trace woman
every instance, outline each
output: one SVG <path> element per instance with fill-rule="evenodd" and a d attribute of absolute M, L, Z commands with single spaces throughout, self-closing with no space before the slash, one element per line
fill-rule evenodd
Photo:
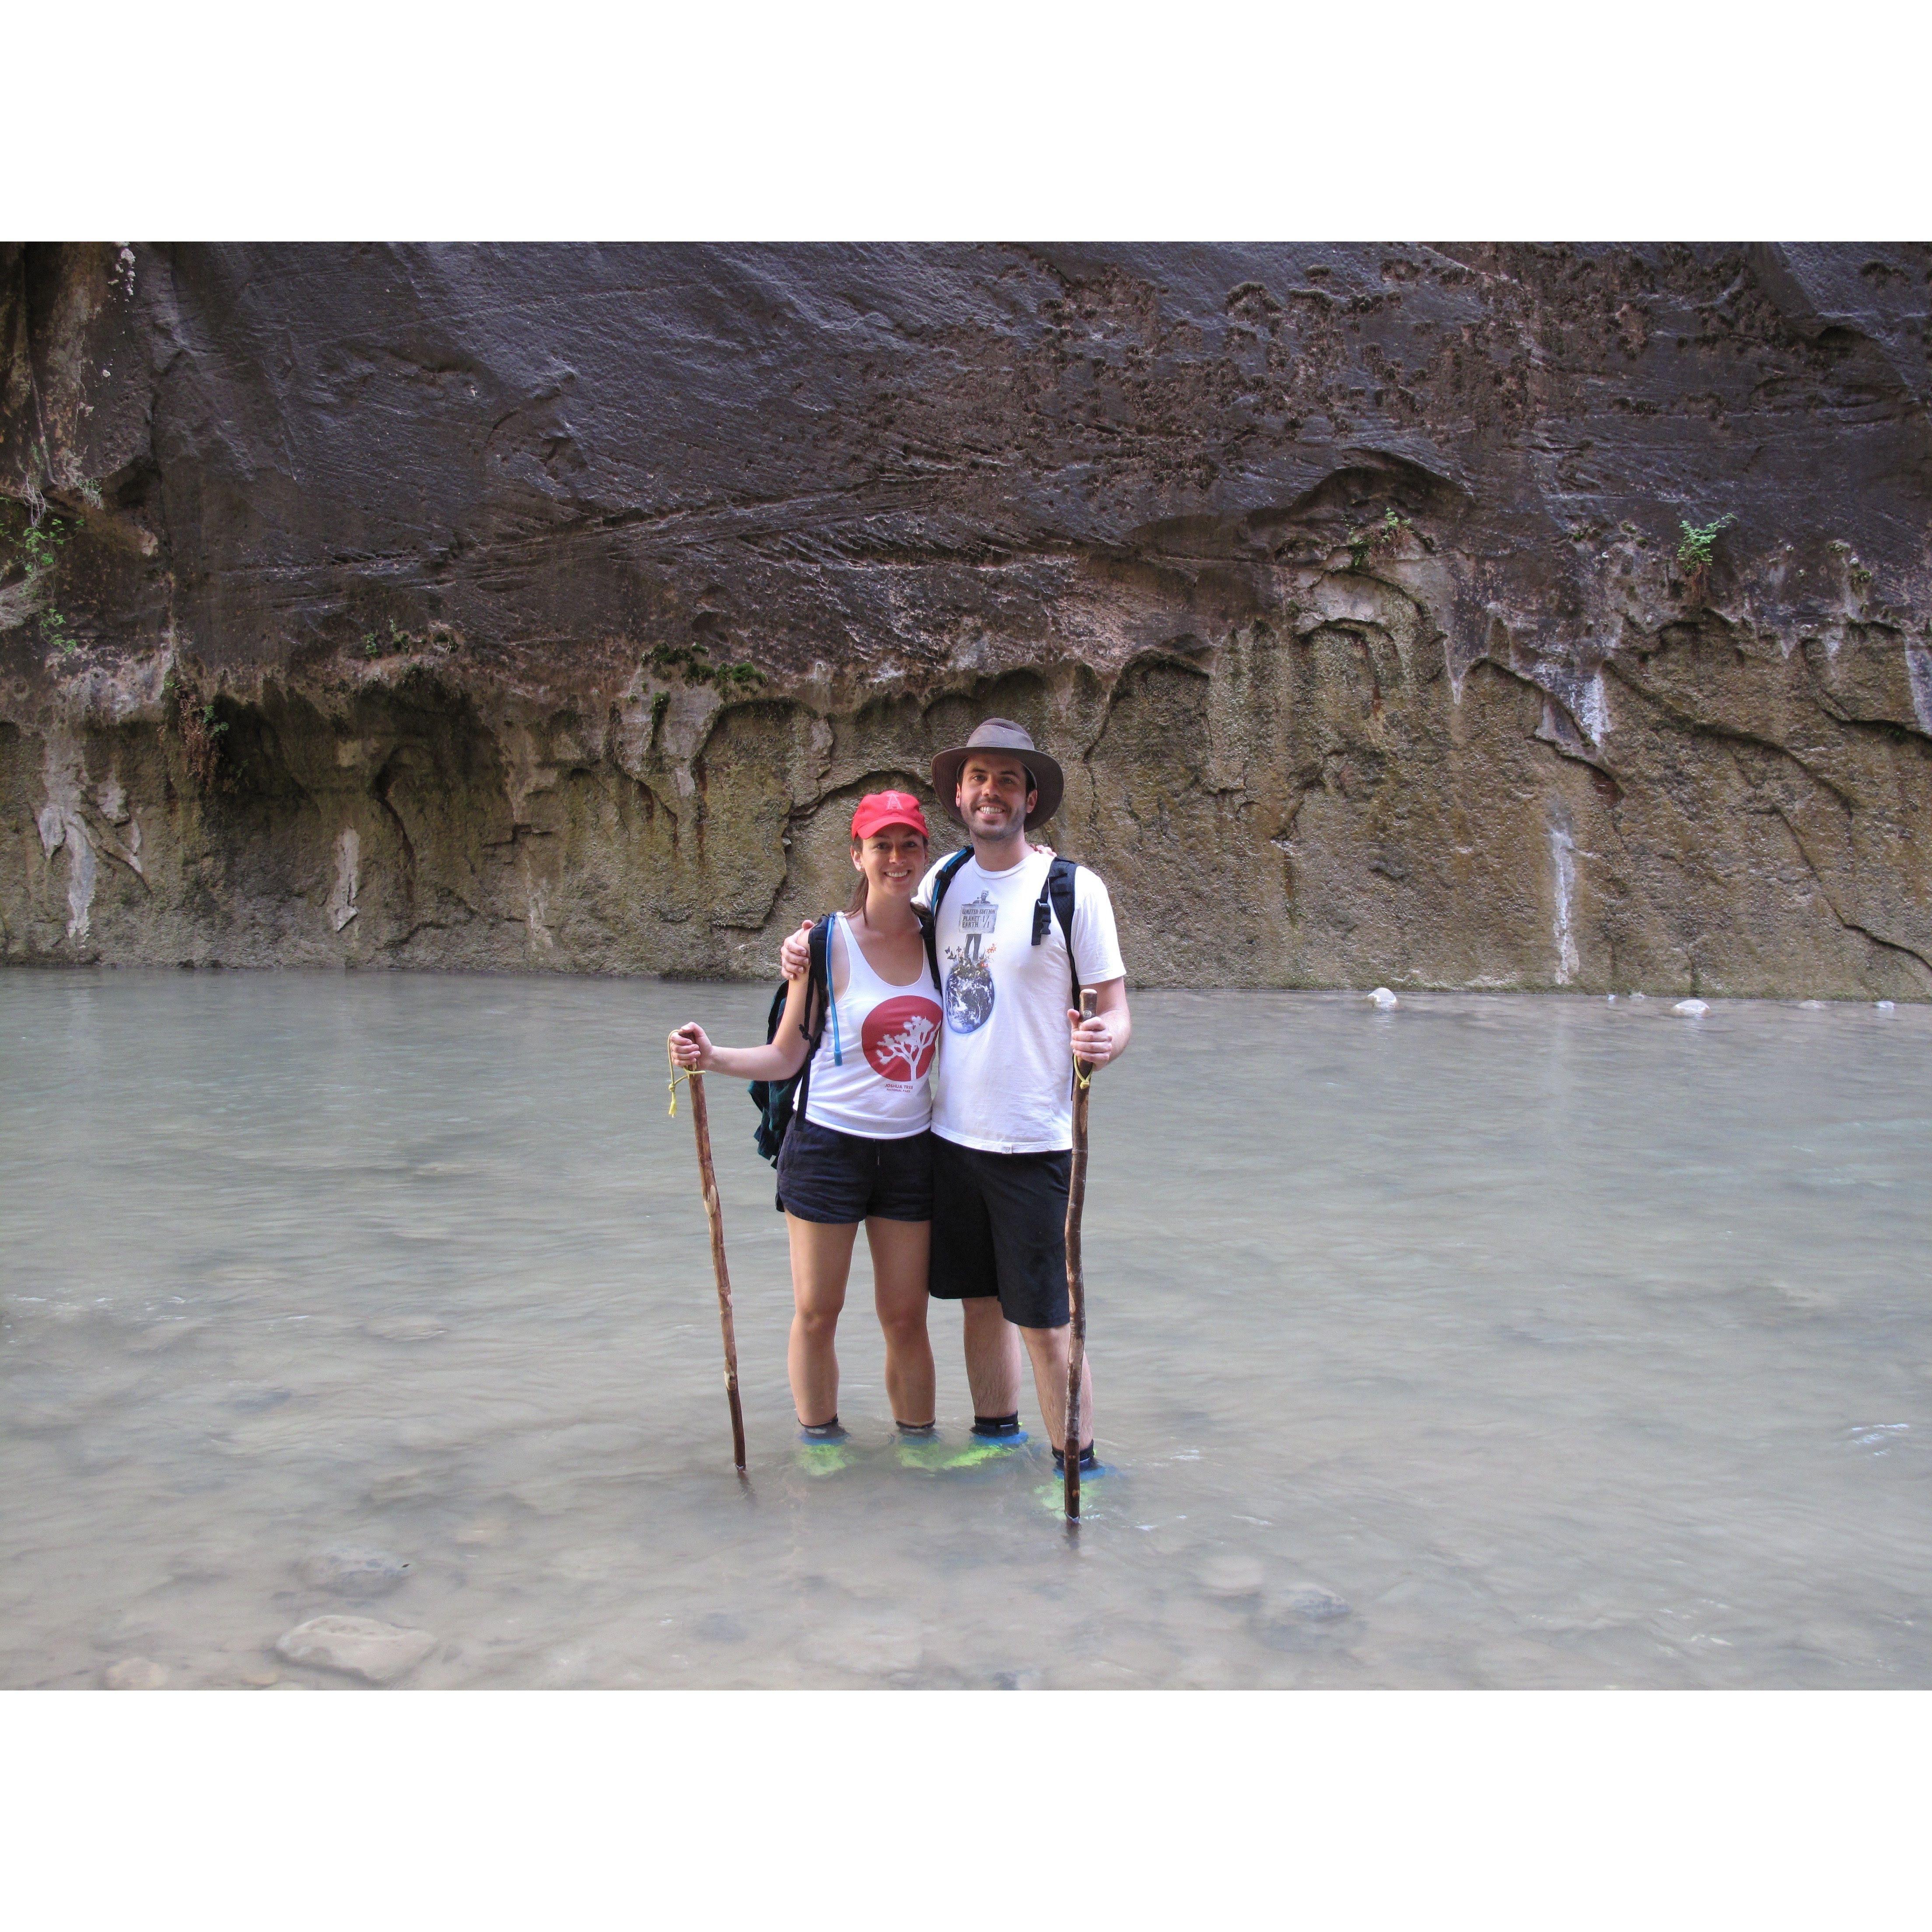
<path fill-rule="evenodd" d="M 858 1225 L 864 1222 L 874 1270 L 876 1306 L 886 1341 L 885 1378 L 893 1414 L 902 1435 L 924 1439 L 934 1434 L 934 1375 L 926 1329 L 928 1259 L 932 1197 L 929 1072 L 943 1020 L 940 991 L 912 897 L 927 866 L 928 826 L 916 799 L 891 790 L 863 797 L 851 822 L 852 861 L 860 879 L 848 911 L 832 920 L 829 954 L 832 1000 L 778 1162 L 778 1192 L 788 1220 L 795 1305 L 788 1358 L 791 1390 L 804 1438 L 812 1444 L 841 1441 L 835 1337 Z M 680 1067 L 754 1080 L 782 1081 L 797 1072 L 808 1052 L 808 975 L 792 979 L 783 1015 L 771 1044 L 752 1049 L 715 1047 L 694 1022 L 670 1034 L 671 1054 Z"/>

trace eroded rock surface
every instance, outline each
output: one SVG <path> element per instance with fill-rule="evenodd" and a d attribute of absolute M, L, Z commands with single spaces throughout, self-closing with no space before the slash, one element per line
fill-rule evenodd
<path fill-rule="evenodd" d="M 1556 987 L 1924 998 L 1932 990 L 1932 464 L 1925 247 L 106 248 L 28 245 L 0 252 L 0 949 L 9 961 L 439 966 L 765 974 L 780 930 L 843 894 L 850 804 L 866 788 L 924 784 L 929 757 L 988 710 L 1022 718 L 1070 768 L 1054 840 L 1110 878 L 1131 971 L 1144 982 Z M 1724 520 L 1703 570 L 1679 562 L 1682 525 Z"/>

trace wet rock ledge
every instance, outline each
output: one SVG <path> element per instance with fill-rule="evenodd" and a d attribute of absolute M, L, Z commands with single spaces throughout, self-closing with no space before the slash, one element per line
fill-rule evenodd
<path fill-rule="evenodd" d="M 1922 246 L 404 248 L 8 245 L 0 254 L 0 950 L 9 962 L 446 967 L 763 975 L 779 929 L 844 892 L 843 825 L 862 790 L 923 783 L 929 755 L 989 710 L 1024 718 L 1071 769 L 1054 840 L 1113 882 L 1131 970 L 1142 983 L 1498 987 L 1925 998 L 1932 991 L 1932 443 L 1927 351 L 1931 251 Z"/>

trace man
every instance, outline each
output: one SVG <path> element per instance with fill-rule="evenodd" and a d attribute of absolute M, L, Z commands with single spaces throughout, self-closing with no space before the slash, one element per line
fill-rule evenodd
<path fill-rule="evenodd" d="M 994 1444 L 1024 1441 L 1017 1415 L 1023 1358 L 1029 1359 L 1057 1466 L 1061 1466 L 1070 1332 L 1064 1237 L 1071 1162 L 1072 1059 L 1104 1066 L 1126 1050 L 1132 1029 L 1111 902 L 1102 880 L 1083 866 L 1074 873 L 1070 936 L 1047 896 L 1052 854 L 1030 847 L 1026 832 L 1057 811 L 1064 789 L 1062 772 L 1018 724 L 994 718 L 932 761 L 934 791 L 971 836 L 970 856 L 934 865 L 916 897 L 927 908 L 942 880 L 935 936 L 945 997 L 946 1029 L 938 1058 L 934 1112 L 934 1198 L 930 1293 L 962 1302 L 966 1367 L 975 1408 L 974 1436 Z M 1082 1376 L 1080 1461 L 1094 1468 L 1090 1364 Z M 803 933 L 787 940 L 782 956 L 788 976 L 806 969 Z M 1075 980 L 1096 994 L 1096 1014 L 1082 1023 L 1072 998 Z"/>

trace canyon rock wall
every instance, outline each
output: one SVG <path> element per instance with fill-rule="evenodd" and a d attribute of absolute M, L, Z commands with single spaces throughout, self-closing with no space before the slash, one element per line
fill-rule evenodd
<path fill-rule="evenodd" d="M 1070 771 L 1052 839 L 1111 881 L 1131 972 L 1141 983 L 1504 987 L 1921 998 L 1932 992 L 1932 437 L 1927 247 L 172 247 L 31 245 L 0 249 L 0 946 L 8 962 L 450 967 L 769 975 L 779 932 L 846 892 L 845 824 L 859 794 L 890 782 L 922 794 L 929 758 L 989 711 L 1022 718 Z M 1708 528 L 1707 566 L 1682 554 L 1684 524 Z"/>

